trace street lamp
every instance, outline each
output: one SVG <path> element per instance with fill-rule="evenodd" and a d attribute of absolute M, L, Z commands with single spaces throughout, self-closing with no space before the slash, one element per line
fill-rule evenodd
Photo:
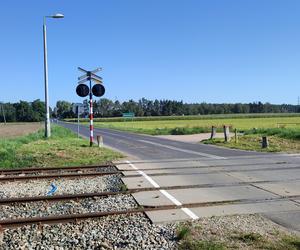
<path fill-rule="evenodd" d="M 48 73 L 47 54 L 47 50 L 46 31 L 46 18 L 56 18 L 56 19 L 60 18 L 64 18 L 64 15 L 59 13 L 56 14 L 51 16 L 44 16 L 43 27 L 43 35 L 44 55 L 44 74 L 45 94 L 45 107 L 46 111 L 45 126 L 45 137 L 48 138 L 51 136 L 50 121 L 49 103 L 48 86 Z"/>

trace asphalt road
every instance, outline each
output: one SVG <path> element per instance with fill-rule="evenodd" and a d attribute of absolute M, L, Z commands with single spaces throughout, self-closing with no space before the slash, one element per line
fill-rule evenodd
<path fill-rule="evenodd" d="M 94 136 L 96 139 L 96 135 L 103 135 L 104 145 L 115 149 L 126 154 L 134 159 L 151 160 L 155 159 L 194 158 L 201 158 L 220 159 L 229 157 L 257 155 L 258 153 L 239 150 L 226 149 L 209 145 L 203 145 L 201 144 L 180 142 L 152 136 L 143 135 L 132 133 L 108 129 L 104 129 L 94 128 Z M 76 132 L 77 132 L 77 124 L 67 123 L 59 121 L 59 124 Z M 89 138 L 89 128 L 86 126 L 80 126 L 80 134 Z"/>
<path fill-rule="evenodd" d="M 195 219 L 200 217 L 239 214 L 259 213 L 279 224 L 293 230 L 300 231 L 300 156 L 279 154 L 261 153 L 227 149 L 215 146 L 181 142 L 150 136 L 107 129 L 99 129 L 95 128 L 94 135 L 103 135 L 104 145 L 119 151 L 129 157 L 124 161 L 117 163 L 117 167 L 124 172 L 123 181 L 129 189 L 133 189 L 155 187 L 157 191 L 140 192 L 133 195 L 136 201 L 142 206 L 175 205 L 183 207 L 179 209 L 167 210 L 147 213 L 148 217 L 155 223 L 161 223 L 180 220 Z M 80 134 L 89 138 L 89 127 L 80 125 Z M 77 132 L 77 124 L 58 122 L 63 126 Z M 183 206 L 186 204 L 197 204 L 190 208 Z M 212 205 L 202 207 L 201 203 L 211 203 Z M 214 206 L 214 202 L 220 202 L 224 205 Z M 136 172 L 141 176 L 136 178 Z"/>

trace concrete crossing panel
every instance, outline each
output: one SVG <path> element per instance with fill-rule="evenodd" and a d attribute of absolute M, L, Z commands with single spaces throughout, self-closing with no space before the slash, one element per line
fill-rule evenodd
<path fill-rule="evenodd" d="M 239 204 L 232 204 L 215 206 L 190 208 L 191 211 L 196 214 L 199 218 L 204 217 L 220 216 L 240 214 L 270 213 L 286 211 L 290 211 L 288 214 L 292 215 L 296 214 L 299 215 L 299 208 L 296 204 L 290 201 L 268 201 L 264 202 L 257 203 Z M 146 213 L 153 223 L 161 223 L 172 222 L 176 221 L 189 220 L 188 216 L 186 216 L 178 209 L 171 209 L 173 210 L 147 212 Z M 273 214 L 274 218 L 276 216 Z M 300 215 L 298 219 L 299 222 Z"/>
<path fill-rule="evenodd" d="M 251 186 L 245 185 L 246 186 L 230 187 L 224 187 L 202 188 L 182 189 L 168 190 L 168 192 L 184 205 L 185 204 L 205 203 L 212 202 L 223 202 L 235 200 L 256 199 L 267 199 L 278 198 L 278 196 Z M 174 204 L 170 200 L 166 199 L 159 191 L 153 191 L 149 192 L 140 192 L 133 194 L 134 197 L 139 204 L 143 206 L 149 206 L 170 205 Z"/>
<path fill-rule="evenodd" d="M 226 175 L 222 173 L 214 173 L 210 174 L 200 175 L 202 174 L 194 175 L 178 175 L 156 176 L 152 176 L 151 178 L 162 187 L 173 187 L 180 186 L 195 185 L 212 184 L 216 184 L 220 183 L 225 184 L 237 183 L 241 181 L 236 178 Z M 129 189 L 142 188 L 147 188 L 153 186 L 143 177 L 123 177 L 122 179 Z"/>
<path fill-rule="evenodd" d="M 300 195 L 300 180 L 296 180 L 298 181 L 283 182 L 269 183 L 260 184 L 256 184 L 256 186 L 257 186 L 273 193 L 280 194 L 278 195 L 285 196 L 296 196 Z"/>

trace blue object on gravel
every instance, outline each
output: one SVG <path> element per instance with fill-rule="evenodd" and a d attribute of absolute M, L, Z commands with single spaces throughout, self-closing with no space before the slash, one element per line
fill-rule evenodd
<path fill-rule="evenodd" d="M 46 194 L 49 196 L 53 195 L 57 190 L 57 186 L 53 183 L 51 183 L 51 185 L 52 189 Z"/>

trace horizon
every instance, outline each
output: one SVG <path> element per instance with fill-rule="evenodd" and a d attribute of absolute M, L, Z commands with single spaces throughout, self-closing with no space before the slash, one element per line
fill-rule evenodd
<path fill-rule="evenodd" d="M 280 106 L 285 105 L 298 106 L 300 105 L 299 103 L 295 104 L 289 103 L 280 103 L 278 104 L 274 103 L 257 101 L 249 102 L 245 102 L 227 103 L 223 102 L 225 103 L 200 102 L 196 103 L 197 102 L 184 102 L 183 100 L 163 99 L 148 99 L 144 97 L 138 99 L 134 99 L 120 100 L 115 100 L 104 97 L 101 98 L 93 99 L 93 102 L 97 102 L 101 100 L 102 99 L 107 99 L 113 102 L 114 103 L 117 101 L 119 101 L 121 104 L 125 102 L 133 101 L 137 103 L 142 99 L 146 99 L 147 101 L 151 101 L 153 102 L 157 100 L 160 101 L 170 101 L 183 102 L 183 104 L 191 105 L 195 104 L 196 105 L 204 104 L 213 105 L 229 105 L 242 104 L 240 105 L 255 104 L 262 103 L 263 105 L 267 104 Z M 25 100 L 21 100 L 14 102 L 4 102 L 0 100 L 0 105 L 3 104 L 14 104 L 23 101 L 30 103 L 31 103 L 37 100 L 44 102 L 44 100 L 39 99 L 35 99 L 30 101 Z M 60 101 L 64 101 L 68 102 L 73 105 L 77 103 L 81 103 L 83 104 L 85 100 L 89 103 L 89 99 L 83 99 L 82 102 L 71 102 L 67 100 L 57 100 Z M 52 110 L 56 107 L 57 102 L 54 106 L 49 106 Z"/>

